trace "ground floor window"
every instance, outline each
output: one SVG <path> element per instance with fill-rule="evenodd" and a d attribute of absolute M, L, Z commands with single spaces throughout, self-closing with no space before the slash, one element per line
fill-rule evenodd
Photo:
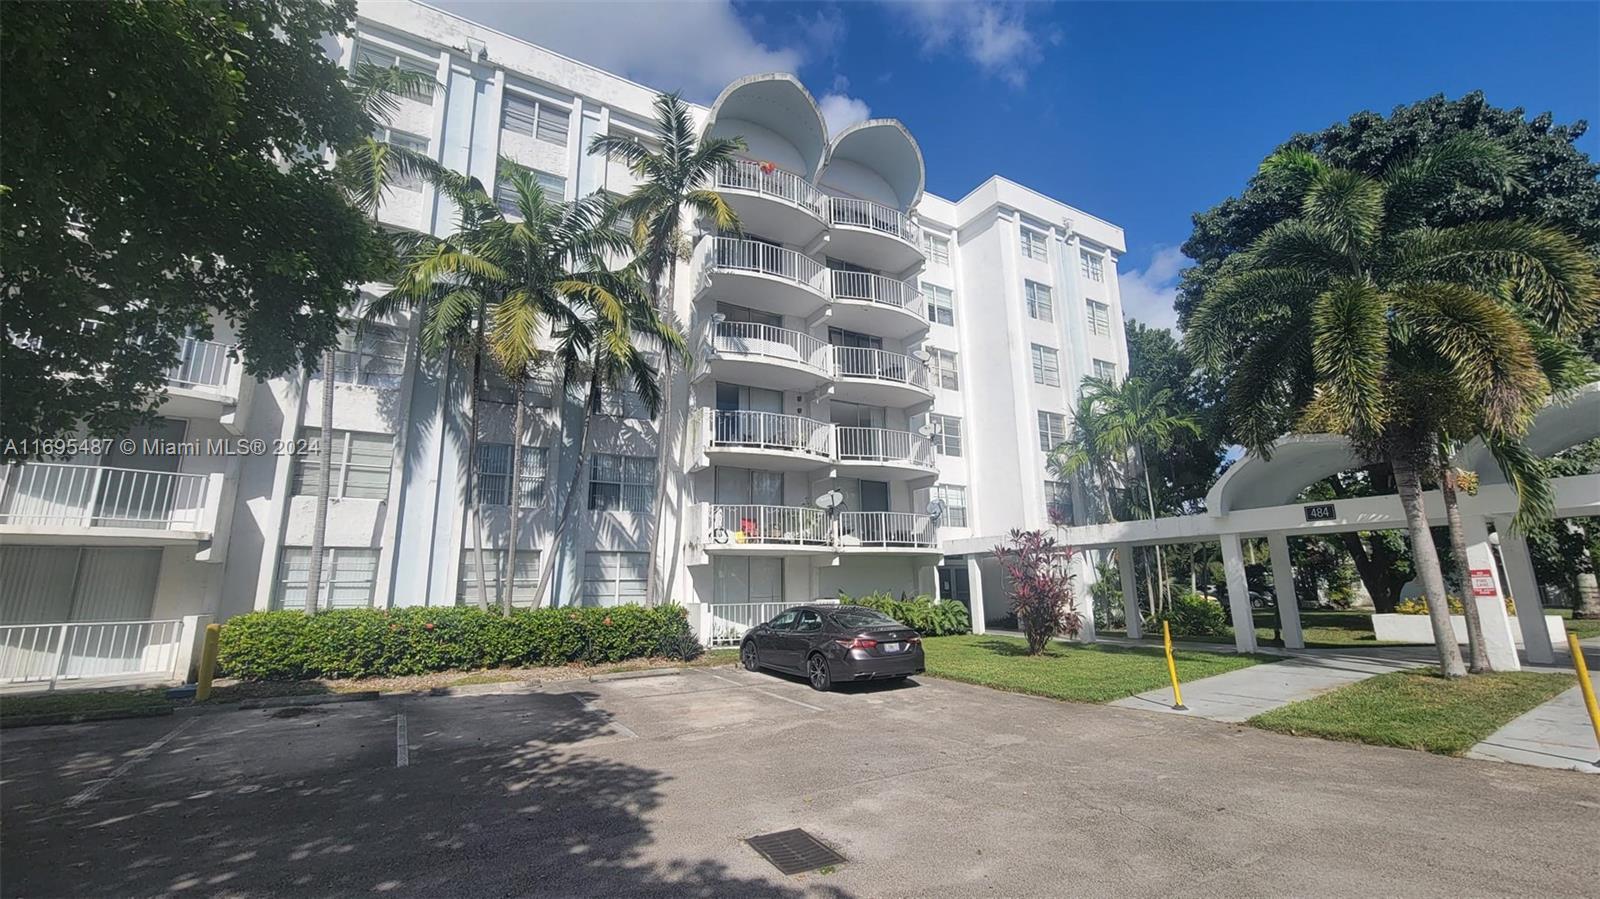
<path fill-rule="evenodd" d="M 590 551 L 585 555 L 584 576 L 580 597 L 582 606 L 607 606 L 643 602 L 645 597 L 648 555 L 640 552 L 622 552 Z"/>
<path fill-rule="evenodd" d="M 514 607 L 534 607 L 542 553 L 537 549 L 518 550 L 516 557 L 516 572 L 509 585 L 511 602 Z M 484 558 L 485 582 L 490 606 L 496 606 L 501 600 L 508 554 L 505 549 L 485 549 L 482 554 Z M 477 561 L 478 554 L 473 548 L 463 548 L 457 595 L 457 605 L 475 606 L 478 600 Z"/>
<path fill-rule="evenodd" d="M 784 595 L 782 558 L 717 556 L 713 561 L 714 587 L 713 602 L 719 604 L 765 603 L 782 602 Z"/>
<path fill-rule="evenodd" d="M 319 597 L 319 608 L 363 608 L 372 606 L 379 554 L 378 548 L 325 548 Z M 282 551 L 273 597 L 273 607 L 280 609 L 304 609 L 310 566 L 311 549 L 307 547 L 286 547 Z"/>

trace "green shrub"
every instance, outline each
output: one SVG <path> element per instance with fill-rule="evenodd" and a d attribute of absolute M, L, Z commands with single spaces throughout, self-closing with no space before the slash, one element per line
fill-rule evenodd
<path fill-rule="evenodd" d="M 1221 604 L 1197 593 L 1181 593 L 1173 596 L 1170 607 L 1151 616 L 1148 626 L 1151 634 L 1159 634 L 1161 622 L 1167 621 L 1174 636 L 1224 636 L 1230 633 L 1227 614 Z"/>
<path fill-rule="evenodd" d="M 884 591 L 854 598 L 841 593 L 838 598 L 841 603 L 867 607 L 887 615 L 927 636 L 938 636 L 969 633 L 970 627 L 966 607 L 953 599 L 935 603 L 928 595 L 897 599 Z"/>
<path fill-rule="evenodd" d="M 467 607 L 405 607 L 388 610 L 368 609 L 333 610 L 309 617 L 298 611 L 257 612 L 230 619 L 221 629 L 218 668 L 221 675 L 250 680 L 283 680 L 407 675 L 510 666 L 545 666 L 572 663 L 606 663 L 659 654 L 687 660 L 701 651 L 689 627 L 684 609 L 677 606 L 646 607 L 632 606 L 519 610 L 508 616 Z"/>

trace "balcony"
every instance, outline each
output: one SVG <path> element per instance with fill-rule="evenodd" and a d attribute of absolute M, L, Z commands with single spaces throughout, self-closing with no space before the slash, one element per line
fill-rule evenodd
<path fill-rule="evenodd" d="M 921 264 L 924 258 L 920 242 L 920 230 L 908 216 L 893 208 L 869 201 L 842 197 L 831 197 L 829 201 L 829 222 L 833 229 L 828 246 L 830 255 L 864 266 L 891 271 L 902 271 Z"/>
<path fill-rule="evenodd" d="M 800 471 L 813 469 L 830 464 L 833 459 L 833 426 L 829 423 L 794 415 L 761 411 L 704 409 L 702 413 L 701 430 L 706 461 L 713 464 L 776 471 Z"/>
<path fill-rule="evenodd" d="M 926 317 L 926 301 L 914 283 L 895 279 L 875 273 L 833 269 L 830 282 L 831 293 L 834 303 L 830 324 L 841 328 L 899 339 L 927 331 L 930 325 Z"/>
<path fill-rule="evenodd" d="M 827 513 L 815 507 L 742 504 L 713 504 L 706 507 L 706 550 L 710 553 L 738 554 L 789 553 L 797 551 L 822 553 L 831 551 L 830 524 Z"/>
<path fill-rule="evenodd" d="M 716 296 L 744 306 L 777 314 L 809 318 L 829 304 L 827 269 L 815 260 L 787 248 L 753 240 L 712 236 L 705 245 L 698 295 L 714 287 Z"/>
<path fill-rule="evenodd" d="M 931 401 L 933 396 L 928 368 L 922 361 L 902 354 L 871 348 L 835 346 L 833 350 L 834 372 L 836 381 L 835 397 L 840 400 L 896 408 L 901 408 Z"/>
<path fill-rule="evenodd" d="M 835 453 L 841 475 L 879 480 L 907 480 L 937 474 L 933 444 L 927 438 L 910 432 L 878 428 L 835 425 L 834 431 Z"/>
<path fill-rule="evenodd" d="M 187 338 L 180 342 L 179 362 L 166 371 L 167 398 L 161 409 L 162 414 L 170 417 L 219 421 L 225 429 L 235 434 L 242 433 L 250 390 L 255 382 L 245 376 L 241 361 L 228 345 L 216 342 Z"/>
<path fill-rule="evenodd" d="M 767 164 L 738 158 L 717 172 L 716 187 L 738 215 L 742 228 L 748 232 L 760 234 L 785 244 L 806 246 L 827 227 L 827 199 L 804 176 Z"/>
<path fill-rule="evenodd" d="M 924 514 L 905 512 L 858 512 L 846 511 L 838 514 L 836 543 L 839 551 L 847 553 L 863 552 L 867 553 L 900 554 L 908 552 L 927 552 L 936 555 L 940 554 L 930 518 Z"/>
<path fill-rule="evenodd" d="M 806 333 L 749 322 L 718 321 L 713 324 L 710 337 L 710 353 L 704 373 L 717 379 L 776 390 L 804 392 L 815 389 L 832 378 L 832 358 L 828 343 Z"/>
<path fill-rule="evenodd" d="M 216 529 L 223 475 L 167 472 L 82 465 L 31 462 L 5 468 L 0 474 L 0 533 L 8 543 L 126 545 L 167 545 L 211 540 Z"/>

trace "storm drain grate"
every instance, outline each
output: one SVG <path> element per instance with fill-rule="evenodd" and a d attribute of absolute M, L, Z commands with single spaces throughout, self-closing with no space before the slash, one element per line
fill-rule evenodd
<path fill-rule="evenodd" d="M 846 861 L 844 857 L 809 833 L 799 828 L 752 837 L 745 841 L 754 849 L 783 873 L 789 875 L 833 865 L 841 864 Z"/>

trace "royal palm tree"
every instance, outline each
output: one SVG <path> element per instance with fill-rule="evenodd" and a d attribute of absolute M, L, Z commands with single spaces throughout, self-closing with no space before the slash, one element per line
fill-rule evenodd
<path fill-rule="evenodd" d="M 1101 451 L 1102 422 L 1098 404 L 1081 389 L 1071 415 L 1069 438 L 1050 450 L 1045 463 L 1053 478 L 1068 482 L 1075 480 L 1081 484 L 1092 505 L 1090 518 L 1107 521 L 1117 521 L 1114 492 L 1120 489 L 1120 481 L 1111 458 Z"/>
<path fill-rule="evenodd" d="M 1462 136 L 1377 174 L 1332 167 L 1304 150 L 1281 151 L 1265 161 L 1259 177 L 1274 179 L 1299 200 L 1299 211 L 1267 229 L 1248 249 L 1226 262 L 1221 277 L 1197 310 L 1190 331 L 1196 357 L 1226 379 L 1225 411 L 1239 442 L 1265 457 L 1280 434 L 1293 429 L 1343 433 L 1366 458 L 1387 463 L 1394 474 L 1417 570 L 1425 591 L 1442 673 L 1453 678 L 1465 673 L 1449 617 L 1440 565 L 1423 505 L 1422 476 L 1437 469 L 1441 435 L 1484 433 L 1494 444 L 1519 437 L 1550 391 L 1540 368 L 1533 325 L 1566 342 L 1591 325 L 1600 301 L 1594 263 L 1575 240 L 1553 229 L 1522 221 L 1484 221 L 1440 229 L 1423 224 L 1441 196 L 1469 177 L 1513 182 L 1519 165 L 1509 151 L 1480 137 Z M 1495 295 L 1500 283 L 1510 283 L 1509 299 Z"/>
<path fill-rule="evenodd" d="M 622 160 L 638 180 L 638 186 L 616 206 L 620 217 L 633 223 L 633 236 L 641 268 L 659 313 L 671 323 L 678 261 L 687 255 L 682 212 L 706 219 L 718 231 L 738 231 L 738 216 L 714 188 L 716 174 L 733 161 L 745 144 L 739 138 L 696 137 L 689 109 L 677 93 L 666 93 L 655 98 L 655 147 L 629 134 L 597 135 L 590 143 L 589 152 Z M 662 380 L 665 385 L 659 414 L 657 470 L 646 589 L 646 604 L 658 603 L 661 532 L 665 521 L 672 418 L 673 361 L 670 355 L 663 359 Z"/>

